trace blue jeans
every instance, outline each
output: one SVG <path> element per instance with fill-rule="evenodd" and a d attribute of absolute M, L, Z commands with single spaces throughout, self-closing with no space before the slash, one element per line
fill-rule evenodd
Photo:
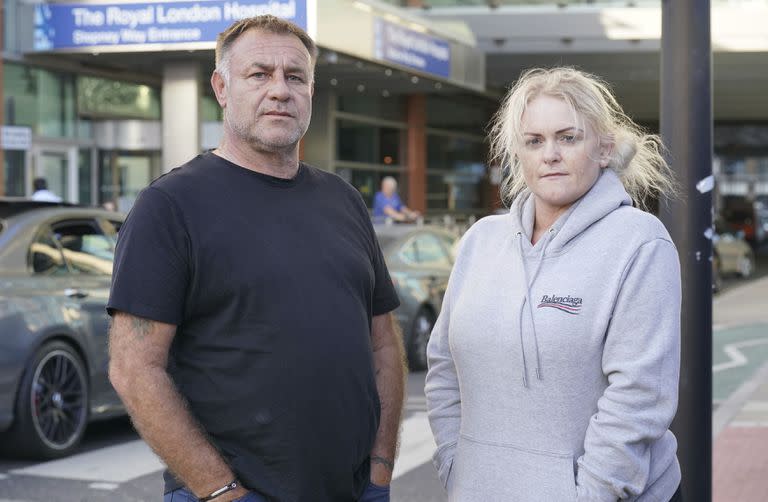
<path fill-rule="evenodd" d="M 379 486 L 369 482 L 359 502 L 390 502 L 390 486 Z"/>
<path fill-rule="evenodd" d="M 359 502 L 390 502 L 390 490 L 389 486 L 379 486 L 369 482 Z M 180 488 L 165 494 L 162 502 L 196 502 L 199 500 L 190 492 L 184 488 Z M 266 502 L 266 499 L 259 495 L 254 493 L 247 493 L 249 494 L 235 500 L 234 502 Z"/>
<path fill-rule="evenodd" d="M 198 500 L 191 492 L 184 488 L 180 488 L 164 494 L 163 502 L 198 502 Z M 265 498 L 258 494 L 249 492 L 249 493 L 233 501 L 234 502 L 267 502 Z"/>

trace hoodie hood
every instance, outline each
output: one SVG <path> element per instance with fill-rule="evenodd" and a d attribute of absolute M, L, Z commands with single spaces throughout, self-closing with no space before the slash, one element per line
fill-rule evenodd
<path fill-rule="evenodd" d="M 531 322 L 531 341 L 535 354 L 534 369 L 537 380 L 542 378 L 541 358 L 535 320 L 531 290 L 543 264 L 545 256 L 559 252 L 590 226 L 621 206 L 633 204 L 617 175 L 612 170 L 604 169 L 591 189 L 562 215 L 557 220 L 539 240 L 535 245 L 530 244 L 533 232 L 535 209 L 533 195 L 528 189 L 516 198 L 510 210 L 514 238 L 519 251 L 518 258 L 525 295 L 524 300 Z M 521 308 L 518 328 L 520 347 L 523 386 L 528 387 L 528 362 L 525 355 L 526 343 L 523 326 L 524 321 Z M 528 267 L 529 259 L 535 262 L 532 273 Z"/>
<path fill-rule="evenodd" d="M 632 201 L 616 173 L 610 169 L 603 169 L 593 187 L 580 199 L 573 204 L 551 227 L 546 240 L 542 245 L 551 253 L 559 252 L 572 240 L 585 231 L 591 225 L 622 206 L 632 205 Z M 534 217 L 534 198 L 530 190 L 526 189 L 515 200 L 510 209 L 510 216 L 513 234 L 521 233 L 529 245 L 533 231 Z"/>

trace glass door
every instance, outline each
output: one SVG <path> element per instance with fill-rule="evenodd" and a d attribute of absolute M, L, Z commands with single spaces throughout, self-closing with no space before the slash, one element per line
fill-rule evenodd
<path fill-rule="evenodd" d="M 46 180 L 49 191 L 60 197 L 65 201 L 75 203 L 79 202 L 78 181 L 77 148 L 65 146 L 48 146 L 42 145 L 35 148 L 33 154 L 33 172 L 28 184 L 28 196 L 34 192 L 32 180 L 36 178 L 42 178 Z"/>
<path fill-rule="evenodd" d="M 101 151 L 99 165 L 99 183 L 100 189 L 99 198 L 101 204 L 125 213 L 129 211 L 140 191 L 147 186 L 158 173 L 159 169 L 159 156 L 151 152 Z"/>

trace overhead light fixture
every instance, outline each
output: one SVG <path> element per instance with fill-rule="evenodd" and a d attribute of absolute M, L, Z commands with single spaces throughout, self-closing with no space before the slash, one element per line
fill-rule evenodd
<path fill-rule="evenodd" d="M 417 84 L 419 81 L 419 77 L 414 75 L 414 76 L 410 77 L 412 78 L 410 79 L 413 84 Z"/>
<path fill-rule="evenodd" d="M 356 88 L 358 92 L 362 92 L 361 93 L 365 91 L 365 85 L 361 84 L 358 84 Z"/>
<path fill-rule="evenodd" d="M 385 90 L 382 91 L 382 96 L 385 97 L 385 98 L 390 96 L 390 95 L 389 91 L 385 89 Z"/>
<path fill-rule="evenodd" d="M 334 51 L 324 51 L 323 56 L 324 60 L 329 63 L 334 64 L 338 62 L 338 54 Z"/>
<path fill-rule="evenodd" d="M 365 12 L 372 12 L 373 10 L 371 6 L 366 3 L 357 0 L 353 2 L 353 6 L 356 8 Z"/>
<path fill-rule="evenodd" d="M 437 81 L 434 85 L 435 89 L 439 90 L 442 89 L 442 83 L 438 82 Z"/>
<path fill-rule="evenodd" d="M 428 33 L 428 29 L 423 25 L 416 23 L 412 22 L 408 22 L 408 27 L 413 30 L 422 33 Z"/>
<path fill-rule="evenodd" d="M 336 78 L 332 78 L 330 81 L 330 83 L 332 86 L 336 86 L 338 84 L 338 80 Z"/>
<path fill-rule="evenodd" d="M 392 75 L 392 70 L 390 68 L 386 68 L 384 71 L 384 74 L 389 77 L 390 76 Z"/>

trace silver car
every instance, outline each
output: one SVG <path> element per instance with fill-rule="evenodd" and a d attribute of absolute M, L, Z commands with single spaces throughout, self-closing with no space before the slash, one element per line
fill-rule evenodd
<path fill-rule="evenodd" d="M 412 370 L 424 370 L 427 366 L 426 348 L 433 327 L 441 308 L 443 299 L 454 260 L 453 252 L 458 239 L 456 235 L 439 227 L 426 225 L 392 224 L 375 224 L 374 227 L 392 279 L 402 305 L 394 312 L 403 333 L 409 366 Z"/>
<path fill-rule="evenodd" d="M 0 197 L 0 448 L 12 455 L 39 459 L 65 456 L 76 448 L 89 421 L 126 413 L 108 380 L 108 317 L 104 308 L 108 298 L 117 230 L 124 220 L 121 214 L 99 209 Z"/>

